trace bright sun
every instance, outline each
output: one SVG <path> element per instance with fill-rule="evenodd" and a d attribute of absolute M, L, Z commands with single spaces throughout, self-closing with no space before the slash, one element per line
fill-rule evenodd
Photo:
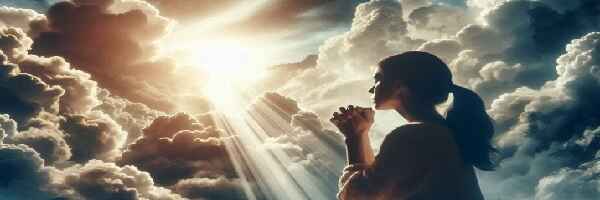
<path fill-rule="evenodd" d="M 251 50 L 248 48 L 240 45 L 236 42 L 230 41 L 218 41 L 205 44 L 200 49 L 193 53 L 194 54 L 193 58 L 194 62 L 211 74 L 219 76 L 225 74 L 242 74 L 237 72 L 241 70 L 249 70 L 251 64 Z"/>
<path fill-rule="evenodd" d="M 235 93 L 240 91 L 240 89 L 262 78 L 264 74 L 264 67 L 260 61 L 263 56 L 257 49 L 253 49 L 247 46 L 243 46 L 241 42 L 230 40 L 219 40 L 215 41 L 204 42 L 196 51 L 192 52 L 190 60 L 191 64 L 199 67 L 208 74 L 209 80 L 205 88 L 204 92 L 216 106 L 225 107 L 231 103 L 235 103 L 235 97 L 240 95 Z"/>

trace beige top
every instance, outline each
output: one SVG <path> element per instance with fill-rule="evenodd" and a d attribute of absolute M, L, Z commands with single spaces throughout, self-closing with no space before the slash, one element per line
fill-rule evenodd
<path fill-rule="evenodd" d="M 446 126 L 432 123 L 411 123 L 399 127 L 386 136 L 372 165 L 355 164 L 346 166 L 339 181 L 339 191 L 337 198 L 342 200 L 361 199 L 427 200 L 431 199 L 456 200 L 482 200 L 483 196 L 480 190 L 473 166 L 464 164 L 451 131 Z"/>

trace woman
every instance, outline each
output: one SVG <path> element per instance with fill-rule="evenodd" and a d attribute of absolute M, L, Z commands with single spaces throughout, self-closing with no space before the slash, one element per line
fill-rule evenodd
<path fill-rule="evenodd" d="M 377 110 L 395 109 L 408 123 L 395 129 L 385 137 L 377 157 L 373 155 L 368 135 L 369 130 L 373 123 L 374 110 L 367 108 L 361 108 L 356 106 L 340 107 L 340 112 L 335 112 L 330 120 L 346 137 L 348 164 L 344 169 L 340 182 L 340 189 L 337 199 L 383 199 L 420 200 L 430 199 L 457 200 L 479 200 L 483 199 L 473 167 L 483 170 L 492 170 L 495 166 L 489 155 L 495 150 L 490 143 L 493 132 L 493 123 L 487 114 L 482 100 L 475 92 L 453 84 L 451 72 L 445 63 L 435 56 L 424 52 L 411 51 L 389 57 L 379 62 L 374 76 L 375 82 L 369 92 L 373 94 L 374 106 Z M 444 117 L 436 111 L 436 106 L 446 101 L 451 91 L 454 95 L 453 103 L 446 112 Z"/>

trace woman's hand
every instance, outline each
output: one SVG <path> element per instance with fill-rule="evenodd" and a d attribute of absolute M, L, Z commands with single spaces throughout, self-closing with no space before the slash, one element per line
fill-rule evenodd
<path fill-rule="evenodd" d="M 374 121 L 374 111 L 370 108 L 364 108 L 356 106 L 350 105 L 347 108 L 343 107 L 339 108 L 340 112 L 334 112 L 333 117 L 329 120 L 348 138 L 356 138 L 362 136 L 363 134 L 367 134 L 372 125 Z"/>

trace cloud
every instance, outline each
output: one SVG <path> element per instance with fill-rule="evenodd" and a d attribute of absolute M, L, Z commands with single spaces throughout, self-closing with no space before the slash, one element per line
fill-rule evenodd
<path fill-rule="evenodd" d="M 468 10 L 464 8 L 451 6 L 443 4 L 430 4 L 430 5 L 419 7 L 411 11 L 408 17 L 408 23 L 415 27 L 410 33 L 415 37 L 426 39 L 443 38 L 447 38 L 452 36 L 466 25 L 474 22 L 473 14 Z"/>
<path fill-rule="evenodd" d="M 17 129 L 17 125 L 15 121 L 11 119 L 10 120 L 10 116 L 6 114 L 0 114 L 0 144 L 4 139 L 5 137 L 14 135 L 18 132 Z"/>
<path fill-rule="evenodd" d="M 165 16 L 176 19 L 180 21 L 186 22 L 196 20 L 200 20 L 204 18 L 209 16 L 218 14 L 224 10 L 230 9 L 232 7 L 238 4 L 239 2 L 232 0 L 210 1 L 212 0 L 146 0 L 150 3 L 157 7 L 161 12 Z"/>
<path fill-rule="evenodd" d="M 2 174 L 0 177 L 0 198 L 5 199 L 26 199 L 30 198 L 39 199 L 50 199 L 53 193 L 49 191 L 53 172 L 53 169 L 44 166 L 44 160 L 40 158 L 38 153 L 34 150 L 24 145 L 10 145 L 0 144 L 0 159 Z"/>
<path fill-rule="evenodd" d="M 120 156 L 120 150 L 124 145 L 127 133 L 122 130 L 120 125 L 107 115 L 100 112 L 91 112 L 86 115 L 66 115 L 63 120 L 60 121 L 60 126 L 65 134 L 65 139 L 71 147 L 73 155 L 70 160 L 77 162 L 84 162 L 92 159 L 113 160 Z"/>
<path fill-rule="evenodd" d="M 92 79 L 98 82 L 99 86 L 107 89 L 114 95 L 124 97 L 134 102 L 144 103 L 153 108 L 165 110 L 172 110 L 176 109 L 173 98 L 167 96 L 176 96 L 183 92 L 180 86 L 187 88 L 196 86 L 192 84 L 180 84 L 191 75 L 177 75 L 177 66 L 171 58 L 161 57 L 156 55 L 157 50 L 155 42 L 166 34 L 170 29 L 171 21 L 159 15 L 158 11 L 149 4 L 141 1 L 126 0 L 118 1 L 88 1 L 60 2 L 53 5 L 47 12 L 48 28 L 35 37 L 31 52 L 36 55 L 47 56 L 62 56 L 75 68 L 89 73 Z"/>
<path fill-rule="evenodd" d="M 113 163 L 107 163 L 97 160 L 92 160 L 84 165 L 75 165 L 64 170 L 62 174 L 64 181 L 61 185 L 57 186 L 63 198 L 88 199 L 121 199 L 126 200 L 130 199 L 134 200 L 141 199 L 155 199 L 174 200 L 183 199 L 181 196 L 173 193 L 168 189 L 154 186 L 153 181 L 149 174 L 146 172 L 139 171 L 136 167 L 130 166 L 119 167 Z"/>
<path fill-rule="evenodd" d="M 0 85 L 0 112 L 8 114 L 18 123 L 20 127 L 24 127 L 29 120 L 37 116 L 40 112 L 45 111 L 51 113 L 57 113 L 59 108 L 58 100 L 64 94 L 64 90 L 57 86 L 50 86 L 42 81 L 37 77 L 27 74 L 19 72 L 18 66 L 13 64 L 7 63 L 7 57 L 3 55 L 0 55 Z"/>
<path fill-rule="evenodd" d="M 185 178 L 202 177 L 215 178 L 213 177 L 224 176 L 231 178 L 237 176 L 225 148 L 224 143 L 228 138 L 220 137 L 218 130 L 209 127 L 205 127 L 194 118 L 186 114 L 181 113 L 171 116 L 161 116 L 154 120 L 148 127 L 144 129 L 144 135 L 133 143 L 128 146 L 119 163 L 135 165 L 141 169 L 149 172 L 154 178 L 157 183 L 161 185 L 172 185 Z"/>
<path fill-rule="evenodd" d="M 60 106 L 60 112 L 64 114 L 82 114 L 91 111 L 94 107 L 98 106 L 100 102 L 97 97 L 98 87 L 97 82 L 93 81 L 88 73 L 73 68 L 62 57 L 51 57 L 49 58 L 32 55 L 28 55 L 17 62 L 21 71 L 38 77 L 48 84 L 59 86 L 65 90 L 65 94 L 61 98 L 59 102 Z"/>
<path fill-rule="evenodd" d="M 400 3 L 394 1 L 378 0 L 361 4 L 357 7 L 350 31 L 327 40 L 319 49 L 318 67 L 329 67 L 340 64 L 342 69 L 347 68 L 362 74 L 369 72 L 369 67 L 374 62 L 386 56 L 414 48 L 423 41 L 416 41 L 405 35 L 408 31 L 406 21 L 402 20 L 402 8 Z"/>
<path fill-rule="evenodd" d="M 600 172 L 600 165 L 599 161 L 592 161 L 585 164 L 580 168 L 570 169 L 563 169 L 554 175 L 548 176 L 541 179 L 536 189 L 536 194 L 535 199 L 546 200 L 575 199 L 582 200 L 591 200 L 597 198 L 598 193 L 598 187 L 600 183 L 597 177 Z"/>
<path fill-rule="evenodd" d="M 432 1 L 430 0 L 400 0 L 400 4 L 401 2 L 403 9 L 404 14 L 405 12 L 405 17 L 409 17 L 407 16 L 414 10 L 418 8 L 428 6 L 432 4 Z"/>
<path fill-rule="evenodd" d="M 430 40 L 422 44 L 417 50 L 419 51 L 423 51 L 431 53 L 437 56 L 441 59 L 446 63 L 449 63 L 455 59 L 462 48 L 462 44 L 455 40 L 449 39 L 433 39 L 435 40 Z"/>
<path fill-rule="evenodd" d="M 335 26 L 341 24 L 348 23 L 352 16 L 352 12 L 356 3 L 362 1 L 338 0 L 310 0 L 306 1 L 282 0 L 271 0 L 262 4 L 249 16 L 235 23 L 230 27 L 245 32 L 249 32 L 268 33 L 265 31 L 282 31 L 292 29 L 299 29 L 304 31 L 313 30 L 327 26 Z"/>
<path fill-rule="evenodd" d="M 0 145 L 0 158 L 3 174 L 0 178 L 0 192 L 0 197 L 11 199 L 50 199 L 57 198 L 80 199 L 104 199 L 108 198 L 127 199 L 184 199 L 180 196 L 173 193 L 168 189 L 154 186 L 151 178 L 146 172 L 142 172 L 131 166 L 118 167 L 113 163 L 107 163 L 97 160 L 93 160 L 83 165 L 74 165 L 61 170 L 43 165 L 44 161 L 36 151 L 24 145 Z"/>
<path fill-rule="evenodd" d="M 56 127 L 51 126 L 41 127 L 42 128 L 31 127 L 27 130 L 16 133 L 5 139 L 4 143 L 9 144 L 24 144 L 34 149 L 45 162 L 45 164 L 50 165 L 57 163 L 66 161 L 70 159 L 72 155 L 70 146 L 67 143 L 64 138 L 64 133 Z"/>
<path fill-rule="evenodd" d="M 0 27 L 15 27 L 23 29 L 26 33 L 30 31 L 30 24 L 34 24 L 39 23 L 46 20 L 46 16 L 35 11 L 30 9 L 24 9 L 4 6 L 0 6 Z"/>
<path fill-rule="evenodd" d="M 566 48 L 567 52 L 558 58 L 556 69 L 559 76 L 554 80 L 548 81 L 540 90 L 520 89 L 512 93 L 505 94 L 493 103 L 490 110 L 491 116 L 498 119 L 507 130 L 498 137 L 498 143 L 504 158 L 498 171 L 486 175 L 493 186 L 488 187 L 492 195 L 505 197 L 509 194 L 515 199 L 531 198 L 536 187 L 542 189 L 547 188 L 550 180 L 557 180 L 552 173 L 563 173 L 570 170 L 592 170 L 593 164 L 584 165 L 584 163 L 595 160 L 600 147 L 594 130 L 600 127 L 599 115 L 595 108 L 595 104 L 599 99 L 600 80 L 595 73 L 598 63 L 600 33 L 594 32 L 573 41 Z M 547 198 L 552 197 L 552 193 L 546 195 L 547 190 L 538 190 L 535 196 Z M 563 188 L 579 186 L 567 181 L 555 184 Z M 558 172 L 562 168 L 567 168 L 562 172 Z M 508 120 L 513 117 L 519 120 Z M 599 195 L 597 190 L 594 195 Z"/>
<path fill-rule="evenodd" d="M 22 30 L 18 28 L 8 27 L 1 28 L 0 39 L 1 37 L 0 44 L 0 49 L 7 57 L 10 62 L 17 58 L 26 55 L 31 46 L 33 42 Z"/>
<path fill-rule="evenodd" d="M 539 88 L 547 81 L 556 78 L 556 74 L 552 69 L 554 59 L 562 53 L 565 45 L 571 40 L 582 36 L 589 32 L 600 28 L 594 21 L 599 17 L 594 9 L 599 2 L 583 0 L 578 2 L 580 6 L 561 12 L 555 10 L 544 2 L 530 1 L 510 1 L 493 6 L 482 12 L 481 17 L 485 24 L 471 24 L 462 29 L 456 36 L 457 40 L 465 47 L 466 52 L 459 54 L 459 58 L 453 61 L 450 65 L 458 76 L 456 80 L 459 84 L 463 84 L 472 87 L 484 97 L 488 103 L 501 94 L 508 92 L 520 86 L 525 86 L 533 88 Z M 512 68 L 510 73 L 514 73 L 511 80 L 486 79 L 475 72 L 481 70 L 484 66 L 497 61 L 501 61 Z M 513 83 L 505 86 L 500 85 L 508 81 Z M 515 65 L 525 66 L 520 68 Z M 507 68 L 502 69 L 507 73 Z"/>
<path fill-rule="evenodd" d="M 223 177 L 218 177 L 216 178 L 197 178 L 185 179 L 180 181 L 173 186 L 173 190 L 182 195 L 189 198 L 194 199 L 217 199 L 240 200 L 247 199 L 244 193 L 239 189 L 242 188 L 242 184 L 239 179 L 230 179 Z"/>
<path fill-rule="evenodd" d="M 131 102 L 126 99 L 114 96 L 107 89 L 101 89 L 98 93 L 98 100 L 102 103 L 92 109 L 95 110 L 100 111 L 108 115 L 121 126 L 123 130 L 127 132 L 127 137 L 126 144 L 130 144 L 143 134 L 143 129 L 152 123 L 154 119 L 160 116 L 166 115 L 165 113 L 152 109 L 144 104 Z"/>
<path fill-rule="evenodd" d="M 302 61 L 298 62 L 289 63 L 276 65 L 268 68 L 268 76 L 267 76 L 256 84 L 252 85 L 258 88 L 256 90 L 265 92 L 267 91 L 276 89 L 276 88 L 286 84 L 291 79 L 297 76 L 307 70 L 315 68 L 317 63 L 318 55 L 307 55 Z"/>

